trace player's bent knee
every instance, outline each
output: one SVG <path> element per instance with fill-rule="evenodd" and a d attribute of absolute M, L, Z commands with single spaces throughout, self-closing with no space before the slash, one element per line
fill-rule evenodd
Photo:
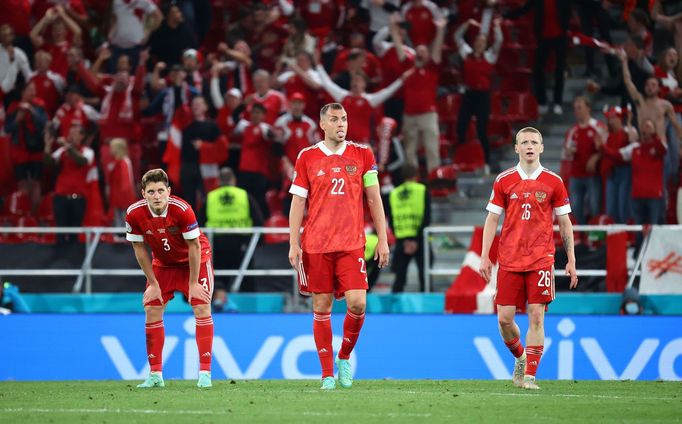
<path fill-rule="evenodd" d="M 162 319 L 163 315 L 164 308 L 161 306 L 145 305 L 144 307 L 146 319 L 147 322 L 153 322 L 158 321 Z"/>
<path fill-rule="evenodd" d="M 360 315 L 364 313 L 365 313 L 366 307 L 366 302 L 358 301 L 359 302 L 350 303 L 348 304 L 348 308 L 353 314 Z"/>
<path fill-rule="evenodd" d="M 211 305 L 209 304 L 202 304 L 198 305 L 193 305 L 192 308 L 194 312 L 195 317 L 199 318 L 206 317 L 211 315 Z"/>

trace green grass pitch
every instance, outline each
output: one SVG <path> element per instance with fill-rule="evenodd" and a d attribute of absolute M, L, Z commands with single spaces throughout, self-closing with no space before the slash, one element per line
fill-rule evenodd
<path fill-rule="evenodd" d="M 17 382 L 0 382 L 0 423 L 164 423 L 355 423 L 419 423 L 423 422 L 462 423 L 479 422 L 502 423 L 538 423 L 545 424 L 558 422 L 581 423 L 669 423 L 682 421 L 682 385 L 678 382 L 539 381 L 542 390 L 530 392 L 516 388 L 506 381 L 355 380 L 353 389 L 321 392 L 317 381 L 215 381 L 212 389 L 197 389 L 193 381 L 166 380 L 166 388 L 136 389 L 137 382 L 119 381 Z"/>

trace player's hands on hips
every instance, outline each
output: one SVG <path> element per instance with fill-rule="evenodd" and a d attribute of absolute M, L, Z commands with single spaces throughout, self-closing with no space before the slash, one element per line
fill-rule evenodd
<path fill-rule="evenodd" d="M 164 304 L 160 288 L 158 284 L 152 285 L 150 284 L 146 289 L 143 296 L 143 306 L 155 300 L 159 300 L 162 306 Z"/>
<path fill-rule="evenodd" d="M 566 275 L 570 277 L 570 283 L 569 288 L 572 289 L 576 288 L 578 283 L 578 279 L 577 275 L 576 266 L 575 262 L 570 262 L 570 260 L 567 264 L 565 269 Z"/>
<path fill-rule="evenodd" d="M 486 282 L 489 282 L 491 277 L 492 269 L 492 263 L 488 256 L 481 258 L 481 262 L 479 270 L 480 273 Z"/>
<path fill-rule="evenodd" d="M 211 303 L 211 295 L 204 287 L 197 283 L 190 283 L 189 288 L 189 292 L 188 301 L 191 305 L 191 301 L 193 298 L 197 298 L 209 304 Z"/>
<path fill-rule="evenodd" d="M 378 265 L 380 269 L 388 265 L 389 261 L 389 248 L 386 240 L 382 241 L 379 241 L 374 256 L 374 260 L 378 260 Z"/>
<path fill-rule="evenodd" d="M 290 244 L 290 248 L 288 256 L 289 261 L 292 267 L 297 271 L 299 271 L 299 264 L 302 259 L 302 251 L 299 245 L 297 244 Z"/>

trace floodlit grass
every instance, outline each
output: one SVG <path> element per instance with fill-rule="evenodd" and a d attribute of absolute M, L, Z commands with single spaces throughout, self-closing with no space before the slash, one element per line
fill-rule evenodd
<path fill-rule="evenodd" d="M 353 389 L 337 389 L 332 392 L 320 392 L 318 381 L 215 381 L 212 389 L 198 389 L 193 381 L 166 380 L 166 388 L 137 389 L 135 381 L 0 382 L 0 422 L 5 423 L 165 423 L 303 423 L 417 423 L 424 422 L 467 423 L 471 422 L 518 423 L 590 422 L 595 423 L 625 422 L 666 423 L 682 421 L 682 385 L 678 382 L 539 381 L 540 391 L 523 391 L 504 381 L 355 380 Z"/>

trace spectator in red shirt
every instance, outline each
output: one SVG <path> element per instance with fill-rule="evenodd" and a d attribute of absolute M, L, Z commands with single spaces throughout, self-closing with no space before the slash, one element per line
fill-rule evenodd
<path fill-rule="evenodd" d="M 28 83 L 22 90 L 20 100 L 9 105 L 4 129 L 10 137 L 11 147 L 11 156 L 14 167 L 15 177 L 18 183 L 19 189 L 29 194 L 34 208 L 38 206 L 40 199 L 40 184 L 42 173 L 42 153 L 44 145 L 44 132 L 48 117 L 41 100 L 37 98 L 34 84 Z"/>
<path fill-rule="evenodd" d="M 436 107 L 436 99 L 445 27 L 447 23 L 443 18 L 435 22 L 437 30 L 435 39 L 431 49 L 423 44 L 416 47 L 415 72 L 406 79 L 404 85 L 405 100 L 403 123 L 403 140 L 406 156 L 406 163 L 418 168 L 417 145 L 421 131 L 426 155 L 427 171 L 429 172 L 440 166 L 439 137 L 440 137 Z"/>
<path fill-rule="evenodd" d="M 275 134 L 272 127 L 265 122 L 266 107 L 259 103 L 254 103 L 251 109 L 250 120 L 241 119 L 234 131 L 235 136 L 241 137 L 241 155 L 239 165 L 239 185 L 254 197 L 265 217 L 269 217 L 270 213 L 265 196 L 267 190 L 270 171 L 269 167 L 272 162 L 271 158 L 273 154 L 282 157 L 281 144 L 275 142 Z M 275 151 L 276 146 L 280 146 L 280 152 Z"/>
<path fill-rule="evenodd" d="M 337 55 L 334 62 L 331 74 L 332 78 L 336 80 L 338 75 L 343 73 L 348 70 L 348 58 L 351 53 L 358 52 L 359 64 L 361 70 L 367 75 L 370 86 L 381 83 L 382 79 L 381 69 L 382 70 L 381 64 L 376 56 L 365 48 L 366 42 L 364 34 L 359 32 L 355 32 L 350 35 L 349 40 L 348 47 L 340 51 Z M 345 88 L 343 84 L 338 84 Z"/>
<path fill-rule="evenodd" d="M 35 71 L 32 74 L 30 80 L 34 85 L 36 90 L 36 96 L 45 102 L 46 111 L 51 118 L 59 106 L 65 87 L 65 81 L 62 76 L 50 70 L 50 66 L 52 59 L 51 54 L 45 51 L 37 51 L 34 56 Z"/>
<path fill-rule="evenodd" d="M 443 18 L 442 14 L 436 4 L 428 0 L 412 0 L 405 3 L 401 11 L 402 17 L 409 25 L 408 33 L 412 46 L 426 45 L 430 45 L 436 36 L 437 30 L 436 21 Z"/>
<path fill-rule="evenodd" d="M 94 124 L 99 121 L 100 117 L 99 113 L 91 106 L 84 103 L 82 94 L 82 90 L 79 86 L 73 85 L 68 88 L 66 95 L 66 101 L 57 111 L 52 121 L 52 130 L 61 137 L 67 137 L 73 125 L 80 126 L 91 129 Z"/>
<path fill-rule="evenodd" d="M 286 111 L 286 99 L 282 93 L 271 88 L 271 76 L 269 72 L 263 69 L 258 69 L 253 74 L 253 79 L 254 93 L 245 97 L 245 102 L 247 105 L 247 115 L 254 104 L 260 104 L 265 107 L 266 111 L 264 122 L 269 125 L 273 125 L 280 114 Z"/>
<path fill-rule="evenodd" d="M 48 51 L 52 56 L 51 70 L 65 78 L 68 70 L 67 53 L 72 45 L 81 46 L 81 30 L 77 23 L 68 15 L 62 6 L 58 6 L 48 9 L 44 16 L 31 31 L 30 35 L 34 48 Z M 49 25 L 50 27 L 51 36 L 46 39 L 42 34 Z"/>
<path fill-rule="evenodd" d="M 327 38 L 334 29 L 338 29 L 342 27 L 345 21 L 346 15 L 346 0 L 330 1 L 332 0 L 301 0 L 298 4 L 298 12 L 303 19 L 308 23 L 309 31 L 312 35 L 323 41 Z"/>
<path fill-rule="evenodd" d="M 601 200 L 601 181 L 597 173 L 597 165 L 600 155 L 596 147 L 607 137 L 604 124 L 591 117 L 591 103 L 585 96 L 577 96 L 573 103 L 574 112 L 577 123 L 567 132 L 564 148 L 564 159 L 570 162 L 570 172 L 569 189 L 574 215 L 578 224 L 583 225 L 587 224 L 588 217 L 594 217 L 600 214 Z"/>
<path fill-rule="evenodd" d="M 415 51 L 404 44 L 406 32 L 403 27 L 405 23 L 399 23 L 400 17 L 398 13 L 394 13 L 389 18 L 389 26 L 383 28 L 377 32 L 372 40 L 374 51 L 379 59 L 382 67 L 383 87 L 389 84 L 414 65 Z M 384 111 L 385 115 L 394 119 L 400 128 L 402 121 L 404 90 L 402 87 L 390 98 L 386 102 L 384 106 Z M 390 34 L 391 42 L 386 41 Z"/>
<path fill-rule="evenodd" d="M 289 111 L 278 118 L 275 124 L 275 132 L 277 139 L 284 147 L 284 155 L 282 158 L 283 169 L 286 177 L 293 181 L 294 166 L 299 153 L 302 149 L 310 146 L 318 141 L 317 124 L 308 116 L 304 114 L 306 98 L 302 93 L 295 92 L 289 96 Z"/>
<path fill-rule="evenodd" d="M 597 146 L 602 155 L 600 163 L 600 173 L 602 177 L 606 181 L 605 192 L 606 213 L 616 223 L 625 224 L 631 216 L 631 167 L 625 162 L 620 154 L 620 149 L 629 145 L 631 140 L 636 139 L 637 133 L 631 125 L 632 112 L 628 110 L 628 127 L 623 126 L 624 111 L 621 107 L 615 106 L 606 110 L 604 114 L 607 119 L 609 133 L 605 143 L 601 139 L 597 139 Z"/>
<path fill-rule="evenodd" d="M 487 170 L 489 171 L 490 161 L 490 148 L 487 133 L 488 120 L 490 113 L 490 99 L 491 79 L 503 40 L 502 31 L 500 25 L 500 19 L 496 18 L 493 24 L 495 37 L 494 44 L 487 49 L 488 38 L 485 33 L 480 33 L 476 36 L 473 47 L 469 46 L 464 39 L 464 35 L 470 26 L 481 26 L 476 20 L 471 19 L 463 24 L 455 33 L 455 39 L 460 55 L 463 59 L 464 82 L 466 89 L 462 102 L 457 122 L 457 143 L 466 143 L 465 137 L 471 118 L 475 116 L 478 138 L 483 148 Z"/>
<path fill-rule="evenodd" d="M 56 140 L 59 147 L 52 153 L 54 137 L 47 136 L 44 153 L 48 162 L 58 165 L 54 197 L 54 211 L 56 226 L 63 227 L 76 227 L 81 226 L 85 215 L 86 205 L 87 185 L 85 183 L 89 169 L 94 162 L 94 150 L 82 145 L 86 134 L 85 128 L 80 126 L 72 126 L 67 138 L 60 137 Z M 57 239 L 58 244 L 73 243 L 78 240 L 78 234 L 58 234 Z"/>
<path fill-rule="evenodd" d="M 306 52 L 300 52 L 296 57 L 295 62 L 287 63 L 287 69 L 277 76 L 276 83 L 282 87 L 287 95 L 291 96 L 294 93 L 301 93 L 305 98 L 305 114 L 309 116 L 316 116 L 320 109 L 319 92 L 321 85 L 319 74 L 312 66 L 312 56 Z"/>
<path fill-rule="evenodd" d="M 121 227 L 125 226 L 125 220 L 126 210 L 137 198 L 134 181 L 134 177 L 132 163 L 128 154 L 128 146 L 126 140 L 121 138 L 115 138 L 110 141 L 110 148 L 113 159 L 113 161 L 109 163 L 107 171 L 107 182 L 109 207 L 113 212 L 113 226 L 117 227 Z"/>

